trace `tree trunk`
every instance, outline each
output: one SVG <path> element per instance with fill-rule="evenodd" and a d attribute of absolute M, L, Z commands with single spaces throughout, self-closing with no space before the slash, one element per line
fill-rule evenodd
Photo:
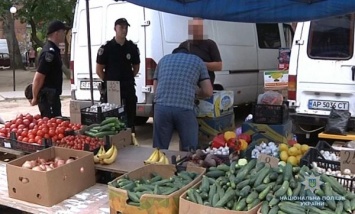
<path fill-rule="evenodd" d="M 7 12 L 6 17 L 6 19 L 4 21 L 4 30 L 6 39 L 8 43 L 8 46 L 11 64 L 11 68 L 13 68 L 14 65 L 15 67 L 15 69 L 21 69 L 25 70 L 25 67 L 22 61 L 22 58 L 19 47 L 15 32 L 15 28 L 14 21 L 13 17 L 11 13 Z M 15 59 L 13 63 L 13 60 L 13 56 L 15 56 Z"/>
<path fill-rule="evenodd" d="M 66 67 L 69 68 L 69 60 L 70 62 L 68 51 L 69 53 L 69 43 L 67 39 L 67 34 L 68 36 L 69 31 L 66 31 L 65 42 L 65 47 L 63 59 L 63 62 Z"/>
<path fill-rule="evenodd" d="M 33 46 L 37 48 L 38 47 L 43 47 L 44 43 L 37 37 L 37 30 L 36 25 L 33 19 L 32 18 L 28 20 L 30 21 L 28 21 L 31 27 L 31 41 L 33 42 Z"/>

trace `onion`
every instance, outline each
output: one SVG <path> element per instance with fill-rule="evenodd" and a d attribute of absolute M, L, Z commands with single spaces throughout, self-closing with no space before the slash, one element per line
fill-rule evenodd
<path fill-rule="evenodd" d="M 32 168 L 32 170 L 37 171 L 43 171 L 41 167 L 40 166 L 36 166 Z"/>
<path fill-rule="evenodd" d="M 46 160 L 42 158 L 38 158 L 38 162 L 41 164 L 43 164 L 47 162 Z"/>
<path fill-rule="evenodd" d="M 65 164 L 66 164 L 70 163 L 74 161 L 74 159 L 70 158 L 66 160 Z"/>
<path fill-rule="evenodd" d="M 33 160 L 30 161 L 32 168 L 36 166 L 37 166 L 37 161 Z"/>
<path fill-rule="evenodd" d="M 59 167 L 65 164 L 65 161 L 63 160 L 59 160 L 56 162 L 57 166 L 58 167 Z"/>
<path fill-rule="evenodd" d="M 46 171 L 49 171 L 53 169 L 51 166 L 45 165 Z"/>
<path fill-rule="evenodd" d="M 53 169 L 57 167 L 56 166 L 55 163 L 51 163 L 49 166 Z"/>
<path fill-rule="evenodd" d="M 55 157 L 54 162 L 58 162 L 59 160 L 63 160 L 63 159 L 59 157 Z"/>
<path fill-rule="evenodd" d="M 33 168 L 31 162 L 32 161 L 25 161 L 23 165 L 21 166 L 24 168 L 30 169 Z"/>
<path fill-rule="evenodd" d="M 40 167 L 42 171 L 45 171 L 46 169 L 46 165 L 42 164 L 38 166 Z"/>

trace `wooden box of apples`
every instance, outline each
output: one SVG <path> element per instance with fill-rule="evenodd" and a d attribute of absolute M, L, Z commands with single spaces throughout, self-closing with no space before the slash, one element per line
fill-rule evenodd
<path fill-rule="evenodd" d="M 57 147 L 52 147 L 35 153 L 21 157 L 10 162 L 6 165 L 7 176 L 9 197 L 49 207 L 54 205 L 88 188 L 96 183 L 95 174 L 95 169 L 93 159 L 93 153 L 89 152 Z"/>

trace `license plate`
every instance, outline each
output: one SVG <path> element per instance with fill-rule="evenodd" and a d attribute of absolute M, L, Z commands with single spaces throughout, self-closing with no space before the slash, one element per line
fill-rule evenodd
<path fill-rule="evenodd" d="M 80 84 L 80 89 L 89 90 L 90 88 L 90 81 L 81 81 Z M 102 83 L 99 81 L 93 81 L 93 89 L 96 90 L 99 83 Z"/>
<path fill-rule="evenodd" d="M 320 100 L 309 100 L 308 103 L 308 107 L 309 109 L 326 110 L 331 110 L 333 107 L 338 110 L 349 110 L 349 102 L 342 101 L 338 101 Z"/>

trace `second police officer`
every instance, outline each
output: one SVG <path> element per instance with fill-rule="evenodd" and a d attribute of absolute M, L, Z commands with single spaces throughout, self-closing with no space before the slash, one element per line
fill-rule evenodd
<path fill-rule="evenodd" d="M 139 71 L 140 63 L 139 50 L 136 44 L 126 38 L 128 32 L 129 22 L 124 18 L 120 18 L 115 21 L 114 28 L 116 34 L 114 38 L 100 47 L 97 54 L 96 67 L 96 73 L 104 82 L 111 81 L 120 81 L 120 87 L 121 97 L 124 102 L 124 107 L 127 117 L 127 126 L 132 129 L 132 133 L 135 133 L 134 119 L 135 121 L 137 100 L 135 89 L 135 77 Z"/>

